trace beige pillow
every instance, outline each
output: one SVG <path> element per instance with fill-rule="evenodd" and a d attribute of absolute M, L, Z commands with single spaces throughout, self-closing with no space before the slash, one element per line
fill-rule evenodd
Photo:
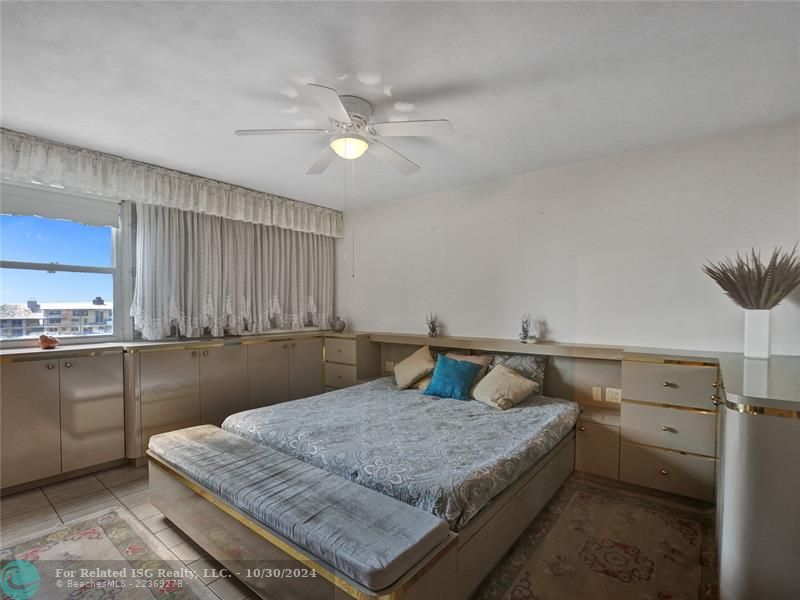
<path fill-rule="evenodd" d="M 455 360 L 471 362 L 479 365 L 481 368 L 472 383 L 476 383 L 482 379 L 486 374 L 487 370 L 493 359 L 493 355 L 473 355 L 461 354 L 453 352 L 446 353 L 447 357 Z"/>
<path fill-rule="evenodd" d="M 498 365 L 487 374 L 475 387 L 472 392 L 473 398 L 490 406 L 505 410 L 520 402 L 538 390 L 538 383 L 530 380 L 511 369 L 502 365 Z"/>
<path fill-rule="evenodd" d="M 432 356 L 428 346 L 424 346 L 402 361 L 395 365 L 394 372 L 397 384 L 399 389 L 407 389 L 420 379 L 433 371 L 436 363 Z"/>

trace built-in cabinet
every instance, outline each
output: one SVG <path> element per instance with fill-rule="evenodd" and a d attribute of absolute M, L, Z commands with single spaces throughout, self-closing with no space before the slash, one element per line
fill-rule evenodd
<path fill-rule="evenodd" d="M 323 340 L 322 336 L 313 338 L 301 338 L 290 342 L 289 363 L 289 399 L 294 400 L 324 393 L 323 372 L 322 362 Z"/>
<path fill-rule="evenodd" d="M 715 491 L 715 479 L 717 456 L 717 413 L 720 402 L 718 369 L 716 365 L 690 361 L 680 361 L 652 356 L 644 360 L 623 360 L 622 372 L 623 394 L 621 415 L 620 479 L 627 482 L 713 502 Z"/>
<path fill-rule="evenodd" d="M 52 476 L 61 472 L 59 374 L 58 361 L 31 361 L 25 362 L 3 363 L 0 381 L 0 480 L 4 488 L 30 480 Z"/>
<path fill-rule="evenodd" d="M 138 352 L 138 376 L 140 384 L 141 437 L 144 450 L 152 435 L 200 424 L 199 377 L 198 351 L 191 349 L 180 349 L 176 350 L 152 351 Z"/>
<path fill-rule="evenodd" d="M 248 404 L 251 409 L 320 394 L 324 392 L 322 362 L 323 337 L 318 337 L 277 340 L 256 340 L 246 343 L 247 353 L 247 363 Z"/>
<path fill-rule="evenodd" d="M 122 352 L 55 359 L 3 361 L 0 382 L 0 484 L 3 488 L 125 458 Z"/>
<path fill-rule="evenodd" d="M 125 457 L 123 378 L 121 355 L 103 355 L 91 357 L 80 357 L 60 360 L 60 403 L 62 471 L 67 472 L 119 459 Z"/>
<path fill-rule="evenodd" d="M 620 438 L 619 415 L 618 411 L 583 407 L 576 426 L 576 441 L 575 470 L 612 479 L 619 479 L 619 450 Z"/>
<path fill-rule="evenodd" d="M 327 334 L 324 341 L 324 369 L 325 391 L 349 387 L 380 375 L 380 349 L 379 345 L 371 341 L 368 334 Z"/>
<path fill-rule="evenodd" d="M 278 340 L 256 339 L 237 344 L 176 349 L 144 348 L 135 351 L 139 356 L 138 370 L 141 426 L 141 454 L 146 450 L 151 435 L 201 424 L 221 425 L 227 416 L 244 410 L 323 393 L 322 336 Z"/>
<path fill-rule="evenodd" d="M 286 340 L 270 340 L 247 344 L 248 392 L 248 404 L 250 408 L 257 408 L 283 402 L 289 400 L 289 358 L 290 342 Z"/>
<path fill-rule="evenodd" d="M 200 406 L 200 424 L 221 425 L 225 418 L 230 415 L 248 409 L 248 384 L 247 347 L 238 345 L 198 350 Z"/>

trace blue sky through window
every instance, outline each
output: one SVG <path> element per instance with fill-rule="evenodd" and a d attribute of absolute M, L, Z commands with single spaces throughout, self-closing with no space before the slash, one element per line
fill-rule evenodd
<path fill-rule="evenodd" d="M 52 262 L 85 266 L 112 266 L 112 228 L 91 226 L 64 220 L 46 219 L 37 217 L 0 215 L 0 260 L 48 263 Z M 60 272 L 52 274 L 46 272 L 12 269 L 1 269 L 0 274 L 0 303 L 24 303 L 31 298 L 44 302 L 71 301 L 90 301 L 97 296 L 101 296 L 107 301 L 113 301 L 113 277 L 109 274 L 99 274 Z"/>

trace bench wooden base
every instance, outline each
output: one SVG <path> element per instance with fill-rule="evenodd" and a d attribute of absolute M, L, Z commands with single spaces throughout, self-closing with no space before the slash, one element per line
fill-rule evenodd
<path fill-rule="evenodd" d="M 464 600 L 472 593 L 573 471 L 574 465 L 574 433 L 572 432 L 516 482 L 493 500 L 458 533 L 450 533 L 448 540 L 426 556 L 397 582 L 385 590 L 370 590 L 337 571 L 332 567 L 247 515 L 159 459 L 149 451 L 151 503 L 210 555 L 262 597 L 290 600 L 315 600 L 355 598 L 359 600 Z"/>

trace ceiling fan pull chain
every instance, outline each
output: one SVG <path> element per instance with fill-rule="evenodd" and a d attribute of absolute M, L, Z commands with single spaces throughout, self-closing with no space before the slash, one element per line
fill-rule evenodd
<path fill-rule="evenodd" d="M 353 224 L 351 220 L 351 277 L 355 279 L 355 230 Z M 351 194 L 354 188 L 355 174 L 355 161 L 350 161 L 351 169 Z"/>

